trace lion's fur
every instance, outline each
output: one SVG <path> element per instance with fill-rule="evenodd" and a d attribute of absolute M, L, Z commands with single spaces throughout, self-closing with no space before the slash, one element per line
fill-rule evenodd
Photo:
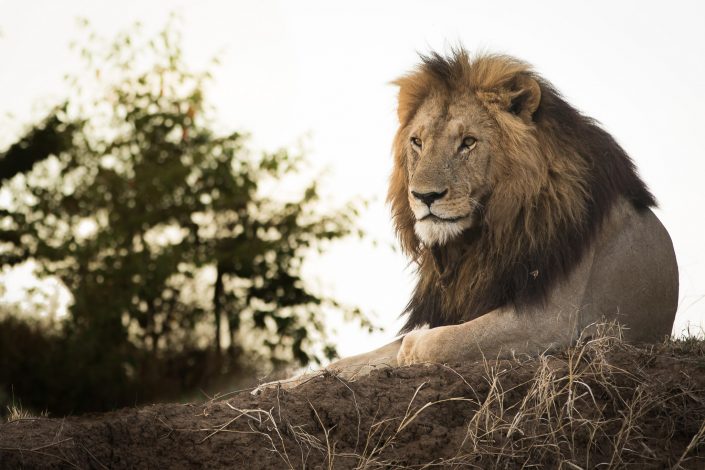
<path fill-rule="evenodd" d="M 420 67 L 394 82 L 399 86 L 398 109 L 399 127 L 394 142 L 394 166 L 390 182 L 388 199 L 392 207 L 394 224 L 403 249 L 418 265 L 418 283 L 406 310 L 408 317 L 403 333 L 424 325 L 432 327 L 465 322 L 512 302 L 520 312 L 522 307 L 542 302 L 551 288 L 570 273 L 592 241 L 613 204 L 621 195 L 639 210 L 655 205 L 655 200 L 638 176 L 628 155 L 594 120 L 583 115 L 565 101 L 552 85 L 538 75 L 526 64 L 509 56 L 485 55 L 472 58 L 462 48 L 445 57 L 434 53 L 423 58 Z M 483 202 L 480 225 L 470 229 L 454 242 L 431 248 L 423 245 L 414 230 L 415 219 L 408 202 L 409 183 L 406 168 L 407 157 L 408 125 L 423 102 L 432 92 L 449 98 L 458 93 L 472 93 L 491 116 L 499 136 L 497 153 L 491 156 L 491 191 Z M 527 96 L 539 99 L 531 116 L 516 116 L 510 109 L 522 88 L 539 87 Z"/>

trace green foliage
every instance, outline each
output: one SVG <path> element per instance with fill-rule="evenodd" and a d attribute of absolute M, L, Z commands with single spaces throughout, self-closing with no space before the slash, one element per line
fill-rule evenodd
<path fill-rule="evenodd" d="M 88 69 L 82 78 L 70 80 L 73 93 L 65 109 L 57 111 L 55 118 L 72 130 L 71 140 L 59 152 L 8 183 L 14 198 L 0 216 L 1 229 L 12 234 L 0 250 L 3 262 L 34 259 L 43 274 L 59 277 L 74 297 L 63 333 L 70 344 L 60 354 L 77 366 L 68 372 L 91 393 L 118 380 L 130 383 L 178 352 L 213 349 L 217 370 L 222 362 L 221 343 L 228 345 L 229 358 L 245 354 L 278 363 L 294 360 L 302 365 L 336 355 L 330 343 L 317 350 L 313 346 L 325 338 L 324 312 L 338 310 L 372 328 L 359 310 L 347 308 L 308 289 L 300 274 L 306 254 L 352 232 L 357 209 L 351 205 L 328 215 L 319 214 L 316 182 L 309 184 L 295 200 L 283 200 L 273 192 L 289 174 L 298 173 L 304 159 L 285 150 L 257 156 L 247 150 L 245 137 L 241 133 L 216 134 L 203 93 L 210 74 L 190 72 L 183 60 L 177 35 L 169 27 L 156 38 L 143 41 L 135 31 L 123 34 L 110 44 L 80 51 Z M 117 395 L 97 407 L 123 401 Z M 98 41 L 95 35 L 89 36 L 92 45 Z"/>

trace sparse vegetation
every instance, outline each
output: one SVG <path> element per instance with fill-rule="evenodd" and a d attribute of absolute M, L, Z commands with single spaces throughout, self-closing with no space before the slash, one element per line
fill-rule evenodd
<path fill-rule="evenodd" d="M 64 461 L 81 468 L 101 464 L 112 468 L 138 465 L 163 466 L 177 460 L 183 465 L 206 463 L 211 467 L 276 468 L 386 468 L 703 468 L 705 454 L 705 341 L 693 338 L 648 346 L 627 345 L 621 340 L 619 328 L 605 327 L 601 335 L 585 339 L 574 348 L 535 358 L 523 357 L 458 365 L 431 364 L 379 371 L 352 383 L 331 375 L 321 376 L 292 391 L 272 390 L 257 398 L 244 391 L 218 397 L 199 405 L 158 405 L 137 410 L 131 409 L 99 417 L 10 423 L 0 426 L 0 460 L 16 465 Z M 41 447 L 41 454 L 30 451 Z"/>
<path fill-rule="evenodd" d="M 31 412 L 21 407 L 21 405 L 13 405 L 7 405 L 7 422 L 11 422 L 19 420 L 28 419 L 33 419 L 37 417 Z M 48 413 L 45 411 L 41 413 L 40 412 L 39 417 L 48 417 Z"/>
<path fill-rule="evenodd" d="M 27 411 L 16 405 L 7 405 L 7 421 L 10 422 L 31 417 L 31 414 Z"/>

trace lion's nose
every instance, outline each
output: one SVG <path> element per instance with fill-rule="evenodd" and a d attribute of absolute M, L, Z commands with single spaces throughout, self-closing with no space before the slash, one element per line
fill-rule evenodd
<path fill-rule="evenodd" d="M 447 188 L 441 192 L 431 192 L 421 193 L 414 191 L 410 191 L 415 198 L 420 200 L 430 208 L 433 203 L 437 200 L 440 199 L 446 195 L 448 191 Z"/>

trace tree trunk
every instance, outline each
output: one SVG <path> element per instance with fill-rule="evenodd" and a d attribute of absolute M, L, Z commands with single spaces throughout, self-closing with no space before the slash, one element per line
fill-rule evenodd
<path fill-rule="evenodd" d="M 236 347 L 236 335 L 239 328 L 239 317 L 238 319 L 239 312 L 230 311 L 228 317 L 228 324 L 230 343 L 228 347 L 228 352 L 231 359 L 235 359 L 235 358 L 239 353 L 239 348 Z"/>
<path fill-rule="evenodd" d="M 216 355 L 219 359 L 221 355 L 221 330 L 222 308 L 223 282 L 223 271 L 219 263 L 216 267 L 217 273 L 214 289 L 214 296 L 213 300 L 215 328 L 215 349 Z"/>

